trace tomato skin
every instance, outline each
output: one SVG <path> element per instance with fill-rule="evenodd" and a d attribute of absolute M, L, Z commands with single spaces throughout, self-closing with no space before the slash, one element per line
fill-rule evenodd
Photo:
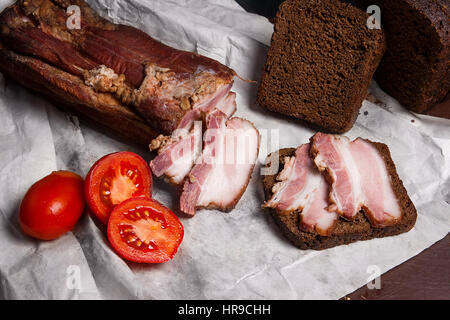
<path fill-rule="evenodd" d="M 183 226 L 176 215 L 167 208 L 155 200 L 150 198 L 137 197 L 125 201 L 115 207 L 111 214 L 108 224 L 107 233 L 108 239 L 115 252 L 124 259 L 130 261 L 140 263 L 161 263 L 171 260 L 175 255 L 184 237 L 184 230 Z M 148 210 L 153 210 L 162 216 L 165 221 L 164 231 L 159 230 L 159 234 L 166 235 L 164 240 L 168 240 L 166 244 L 161 246 L 161 250 L 156 250 L 152 252 L 144 252 L 130 246 L 124 240 L 121 235 L 120 224 L 128 224 L 133 225 L 133 222 L 124 218 L 124 212 L 138 208 L 151 208 Z"/>
<path fill-rule="evenodd" d="M 30 236 L 43 240 L 53 240 L 73 229 L 83 212 L 85 205 L 83 189 L 83 179 L 78 175 L 69 171 L 55 171 L 33 184 L 29 189 L 22 200 L 19 211 L 19 223 L 23 231 Z"/>
<path fill-rule="evenodd" d="M 138 166 L 140 173 L 143 177 L 143 187 L 142 196 L 148 197 L 152 197 L 152 176 L 150 168 L 145 160 L 135 153 L 125 151 L 123 152 L 119 152 L 108 154 L 96 161 L 87 174 L 85 181 L 84 192 L 87 203 L 91 213 L 101 222 L 106 225 L 108 221 L 112 208 L 108 208 L 100 201 L 99 196 L 101 186 L 101 180 L 103 176 L 108 169 L 115 169 L 119 164 L 121 160 L 129 160 Z"/>

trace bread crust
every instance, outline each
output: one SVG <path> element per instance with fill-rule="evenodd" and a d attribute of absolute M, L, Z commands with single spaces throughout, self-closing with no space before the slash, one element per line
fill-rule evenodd
<path fill-rule="evenodd" d="M 316 233 L 311 233 L 299 230 L 300 211 L 295 211 L 287 215 L 278 214 L 276 210 L 271 208 L 267 209 L 282 232 L 285 237 L 297 247 L 304 250 L 308 249 L 321 250 L 362 240 L 366 240 L 396 235 L 409 231 L 415 224 L 417 217 L 417 211 L 396 171 L 396 167 L 392 160 L 389 149 L 386 144 L 368 141 L 377 149 L 385 162 L 391 180 L 391 184 L 401 207 L 402 217 L 398 223 L 394 225 L 381 228 L 376 228 L 371 225 L 369 220 L 361 210 L 357 215 L 354 220 L 349 221 L 339 218 L 333 231 L 330 236 L 321 236 Z M 276 181 L 277 174 L 263 176 L 263 185 L 266 202 L 272 197 L 272 188 Z M 296 148 L 287 148 L 279 150 L 279 159 L 280 165 L 279 172 L 283 169 L 284 163 L 284 157 L 294 156 Z M 264 166 L 269 167 L 270 163 Z"/>

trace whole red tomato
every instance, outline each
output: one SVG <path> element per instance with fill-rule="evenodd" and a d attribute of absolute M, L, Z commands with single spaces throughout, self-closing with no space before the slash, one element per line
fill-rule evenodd
<path fill-rule="evenodd" d="M 55 171 L 32 185 L 25 195 L 21 203 L 19 213 L 19 223 L 25 233 L 35 238 L 43 240 L 53 240 L 73 229 L 73 228 L 83 212 L 85 204 L 83 186 L 83 179 L 78 175 L 69 171 Z"/>

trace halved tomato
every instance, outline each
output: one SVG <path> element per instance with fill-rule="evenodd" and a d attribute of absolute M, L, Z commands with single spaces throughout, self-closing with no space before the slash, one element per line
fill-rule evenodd
<path fill-rule="evenodd" d="M 116 205 L 130 198 L 141 196 L 146 197 L 151 197 L 152 193 L 152 177 L 150 169 L 145 160 L 137 154 L 130 152 L 117 152 L 105 156 L 96 162 L 91 168 L 85 180 L 85 197 L 91 212 L 102 222 L 107 224 L 110 213 Z"/>
<path fill-rule="evenodd" d="M 130 199 L 116 206 L 112 212 L 108 224 L 107 232 L 109 241 L 118 255 L 127 260 L 142 263 L 159 263 L 167 261 L 173 258 L 184 236 L 184 230 L 182 225 L 177 216 L 166 207 L 155 200 L 148 198 L 139 197 Z"/>

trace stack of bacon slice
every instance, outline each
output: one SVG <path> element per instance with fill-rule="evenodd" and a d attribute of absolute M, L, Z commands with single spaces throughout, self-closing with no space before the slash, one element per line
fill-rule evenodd
<path fill-rule="evenodd" d="M 279 214 L 288 214 L 296 210 L 300 211 L 300 229 L 307 232 L 316 232 L 321 235 L 327 236 L 331 234 L 339 217 L 348 220 L 354 219 L 357 213 L 362 209 L 370 221 L 373 227 L 383 227 L 395 224 L 401 219 L 402 212 L 399 203 L 392 186 L 385 162 L 377 150 L 370 141 L 359 138 L 351 142 L 348 138 L 321 133 L 317 133 L 311 139 L 310 143 L 299 146 L 293 157 L 284 159 L 284 167 L 277 177 L 277 182 L 272 188 L 273 196 L 262 206 L 276 209 Z"/>
<path fill-rule="evenodd" d="M 159 177 L 164 175 L 170 182 L 182 186 L 182 193 L 180 199 L 180 211 L 192 216 L 198 208 L 211 208 L 227 211 L 232 210 L 246 189 L 258 155 L 260 141 L 260 137 L 258 132 L 251 122 L 237 117 L 229 118 L 232 112 L 225 113 L 226 101 L 223 108 L 216 108 L 202 113 L 206 127 L 203 135 L 202 122 L 194 122 L 190 127 L 181 129 L 173 136 L 160 136 L 151 143 L 159 147 L 158 154 L 150 163 L 150 167 L 155 175 Z"/>

